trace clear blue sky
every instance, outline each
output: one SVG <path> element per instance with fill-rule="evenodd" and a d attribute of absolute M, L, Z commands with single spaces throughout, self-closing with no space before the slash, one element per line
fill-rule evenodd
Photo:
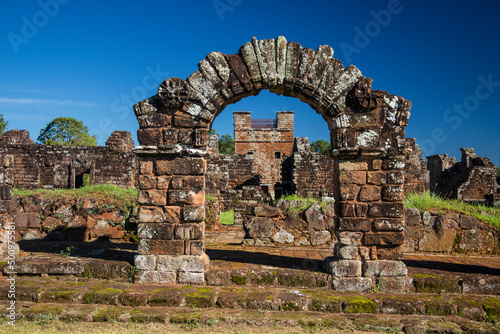
<path fill-rule="evenodd" d="M 479 155 L 490 157 L 496 165 L 500 165 L 500 65 L 500 2 L 496 0 L 460 1 L 401 0 L 397 1 L 263 1 L 259 0 L 141 1 L 50 0 L 34 1 L 2 0 L 0 4 L 0 111 L 9 123 L 9 129 L 28 129 L 34 141 L 47 123 L 59 116 L 72 117 L 82 121 L 97 135 L 102 145 L 113 130 L 128 130 L 135 136 L 138 125 L 132 110 L 134 103 L 155 94 L 159 83 L 169 77 L 185 78 L 197 69 L 197 65 L 209 52 L 237 53 L 239 47 L 255 36 L 259 39 L 275 38 L 280 35 L 313 49 L 323 44 L 333 46 L 336 57 L 346 65 L 353 64 L 374 81 L 373 87 L 404 97 L 413 102 L 407 137 L 416 137 L 427 155 L 445 153 L 460 157 L 459 147 L 474 147 Z M 330 138 L 326 123 L 306 105 L 297 100 L 262 92 L 259 96 L 248 98 L 228 107 L 216 120 L 214 127 L 220 134 L 233 133 L 232 111 L 252 111 L 255 118 L 274 118 L 275 111 L 288 110 L 296 112 L 296 136 L 308 136 L 312 140 Z"/>

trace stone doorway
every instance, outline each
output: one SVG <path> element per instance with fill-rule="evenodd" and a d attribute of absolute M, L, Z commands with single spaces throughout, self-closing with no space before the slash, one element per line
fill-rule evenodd
<path fill-rule="evenodd" d="M 160 85 L 157 95 L 136 104 L 134 108 L 140 127 L 138 137 L 141 146 L 134 149 L 140 160 L 139 199 L 139 253 L 135 260 L 139 282 L 204 284 L 204 272 L 209 261 L 204 251 L 205 188 L 206 158 L 210 153 L 208 149 L 208 132 L 214 120 L 228 105 L 266 89 L 274 93 L 297 98 L 308 104 L 325 119 L 331 132 L 331 142 L 338 172 L 338 194 L 336 194 L 337 232 L 340 242 L 338 258 L 326 264 L 327 270 L 339 280 L 338 287 L 370 283 L 370 277 L 383 275 L 400 278 L 406 274 L 401 261 L 403 246 L 403 176 L 405 135 L 404 129 L 408 121 L 411 103 L 403 98 L 380 91 L 371 91 L 372 80 L 364 77 L 355 66 L 343 67 L 341 62 L 333 57 L 333 48 L 324 45 L 315 50 L 305 48 L 280 36 L 276 39 L 258 40 L 254 38 L 240 48 L 238 54 L 227 55 L 214 51 L 199 63 L 199 69 L 186 79 L 172 78 L 166 80 Z"/>

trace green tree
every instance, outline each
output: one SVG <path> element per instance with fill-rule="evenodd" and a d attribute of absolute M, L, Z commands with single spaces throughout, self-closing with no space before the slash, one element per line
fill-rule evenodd
<path fill-rule="evenodd" d="M 3 114 L 0 114 L 0 135 L 4 133 L 6 130 L 8 123 L 8 121 L 5 121 L 4 118 Z"/>
<path fill-rule="evenodd" d="M 231 135 L 227 134 L 225 134 L 220 137 L 218 141 L 219 147 L 219 153 L 222 154 L 234 154 L 235 152 L 235 145 L 234 140 Z"/>
<path fill-rule="evenodd" d="M 96 146 L 97 144 L 96 136 L 89 134 L 87 127 L 80 121 L 73 118 L 63 117 L 59 117 L 48 123 L 45 128 L 40 131 L 40 135 L 37 139 L 38 143 L 44 145 L 71 145 L 92 146 Z"/>
<path fill-rule="evenodd" d="M 496 171 L 497 183 L 500 184 L 500 167 L 496 167 Z"/>
<path fill-rule="evenodd" d="M 312 141 L 311 147 L 311 151 L 319 153 L 323 155 L 328 155 L 328 151 L 329 153 L 331 150 L 331 144 L 324 140 L 320 139 L 313 142 Z"/>

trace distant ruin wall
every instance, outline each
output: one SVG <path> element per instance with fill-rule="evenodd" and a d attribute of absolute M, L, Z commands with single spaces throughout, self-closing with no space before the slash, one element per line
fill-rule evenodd
<path fill-rule="evenodd" d="M 419 147 L 414 138 L 405 138 L 405 148 L 404 152 L 405 160 L 405 166 L 404 170 L 405 178 L 405 182 L 404 186 L 405 194 L 412 192 L 421 192 L 429 190 L 429 173 L 427 169 L 427 161 L 422 157 L 423 152 Z"/>
<path fill-rule="evenodd" d="M 35 145 L 26 130 L 11 130 L 0 136 L 0 154 L 13 161 L 9 171 L 12 176 L 13 185 L 20 188 L 32 189 L 39 188 L 55 188 L 68 189 L 82 187 L 87 177 L 90 185 L 104 184 L 108 183 L 123 187 L 135 187 L 137 183 L 137 157 L 131 152 L 134 145 L 130 132 L 116 131 L 109 137 L 105 147 L 93 146 L 72 146 L 50 145 Z"/>
<path fill-rule="evenodd" d="M 477 156 L 472 148 L 461 148 L 462 154 L 462 159 L 458 163 L 454 157 L 449 157 L 446 154 L 436 155 L 428 157 L 428 162 L 430 185 L 430 190 L 440 196 L 447 198 L 452 198 L 470 202 L 485 202 L 494 204 L 498 201 L 499 195 L 499 187 L 496 180 L 496 169 L 493 163 L 487 158 Z"/>

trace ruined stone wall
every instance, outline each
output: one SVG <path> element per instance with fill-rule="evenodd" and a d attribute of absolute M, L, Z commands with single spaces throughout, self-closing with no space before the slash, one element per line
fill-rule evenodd
<path fill-rule="evenodd" d="M 498 255 L 498 251 L 500 244 L 500 229 L 480 221 L 476 217 L 455 213 L 439 214 L 425 211 L 421 213 L 418 209 L 408 208 L 405 211 L 405 242 L 404 244 L 405 252 L 412 253 L 418 252 L 431 253 L 450 253 L 480 255 L 484 254 L 493 255 Z"/>
<path fill-rule="evenodd" d="M 292 192 L 303 197 L 311 197 L 319 199 L 323 197 L 333 197 L 339 184 L 335 182 L 338 177 L 338 173 L 333 159 L 327 156 L 311 151 L 308 138 L 295 137 L 294 151 L 290 162 L 292 173 Z"/>
<path fill-rule="evenodd" d="M 235 154 L 242 155 L 249 155 L 253 156 L 255 169 L 259 177 L 261 184 L 268 184 L 272 190 L 275 184 L 280 183 L 282 178 L 281 171 L 281 165 L 287 156 L 291 155 L 293 148 L 293 138 L 294 127 L 293 112 L 277 112 L 276 125 L 270 124 L 271 128 L 261 128 L 262 124 L 255 124 L 252 126 L 251 112 L 234 112 L 234 120 Z"/>
<path fill-rule="evenodd" d="M 105 147 L 82 146 L 34 145 L 27 131 L 11 130 L 0 136 L 0 151 L 2 155 L 10 157 L 13 161 L 11 168 L 11 172 L 13 176 L 13 185 L 22 188 L 30 189 L 39 188 L 56 188 L 69 189 L 83 186 L 85 174 L 87 174 L 91 185 L 104 184 L 108 183 L 123 187 L 134 187 L 137 183 L 137 157 L 131 152 L 134 145 L 130 132 L 115 131 L 109 138 Z"/>
<path fill-rule="evenodd" d="M 499 194 L 499 187 L 496 181 L 496 169 L 493 163 L 487 158 L 477 156 L 472 148 L 461 148 L 462 154 L 461 162 L 456 162 L 456 158 L 445 155 L 436 155 L 428 157 L 428 163 L 430 183 L 430 190 L 440 196 L 447 198 L 454 198 L 469 202 L 485 202 L 494 203 Z"/>
<path fill-rule="evenodd" d="M 404 152 L 405 160 L 405 166 L 404 170 L 405 178 L 405 193 L 416 192 L 423 192 L 429 189 L 429 173 L 427 169 L 427 163 L 422 155 L 422 151 L 416 143 L 414 138 L 405 138 L 405 148 Z"/>

